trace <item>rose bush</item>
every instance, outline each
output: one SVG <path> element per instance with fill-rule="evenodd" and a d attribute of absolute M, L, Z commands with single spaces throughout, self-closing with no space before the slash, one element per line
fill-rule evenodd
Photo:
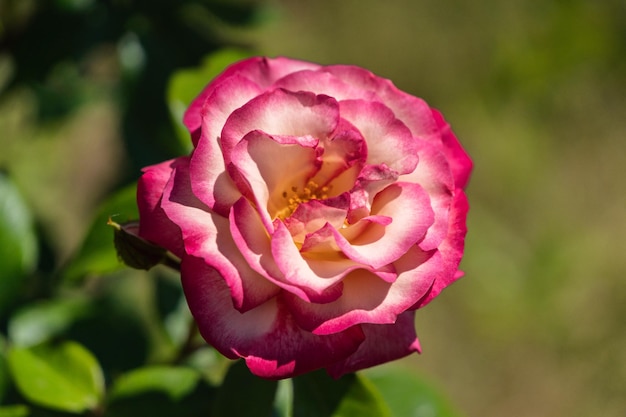
<path fill-rule="evenodd" d="M 324 367 L 333 377 L 402 357 L 420 349 L 414 326 L 414 311 L 425 305 L 462 274 L 457 269 L 463 253 L 468 205 L 463 191 L 473 165 L 441 115 L 422 100 L 398 90 L 391 82 L 355 66 L 325 66 L 284 58 L 251 58 L 232 65 L 210 83 L 190 105 L 183 120 L 190 132 L 194 147 L 192 154 L 146 168 L 139 182 L 140 236 L 173 252 L 181 259 L 182 285 L 191 311 L 204 338 L 228 358 L 244 358 L 252 372 L 265 378 L 284 378 Z"/>

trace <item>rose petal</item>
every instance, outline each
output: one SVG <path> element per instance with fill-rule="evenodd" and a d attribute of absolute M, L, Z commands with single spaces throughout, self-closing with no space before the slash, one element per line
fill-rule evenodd
<path fill-rule="evenodd" d="M 433 299 L 445 288 L 464 275 L 458 269 L 464 250 L 465 236 L 467 231 L 466 222 L 466 218 L 469 207 L 465 193 L 459 189 L 456 192 L 450 208 L 448 233 L 444 242 L 440 245 L 438 249 L 442 256 L 442 266 L 440 274 L 437 275 L 432 287 L 426 295 L 417 303 L 411 309 L 421 308 L 427 304 Z"/>
<path fill-rule="evenodd" d="M 279 285 L 294 295 L 307 302 L 326 303 L 336 299 L 341 295 L 341 288 L 336 285 L 342 280 L 344 276 L 359 265 L 342 257 L 326 253 L 323 262 L 310 264 L 303 258 L 294 242 L 288 229 L 282 221 L 276 220 L 271 245 L 272 255 L 284 277 L 283 283 Z M 311 269 L 316 266 L 322 268 Z"/>
<path fill-rule="evenodd" d="M 231 206 L 236 201 L 241 197 L 241 193 L 227 172 L 225 166 L 218 143 L 207 139 L 202 135 L 191 157 L 190 166 L 191 186 L 194 194 L 213 211 L 223 216 L 227 216 Z"/>
<path fill-rule="evenodd" d="M 212 93 L 208 98 L 201 110 L 202 118 L 202 133 L 207 139 L 218 143 L 224 125 L 231 113 L 262 93 L 263 90 L 255 83 L 240 75 L 236 74 L 226 79 L 215 87 Z"/>
<path fill-rule="evenodd" d="M 228 215 L 229 207 L 242 195 L 226 172 L 226 167 L 220 146 L 220 136 L 224 123 L 233 110 L 238 108 L 260 93 L 260 88 L 255 84 L 240 75 L 234 75 L 215 85 L 202 110 L 202 117 L 201 121 L 202 131 L 198 138 L 194 143 L 196 147 L 193 154 L 191 163 L 192 185 L 195 194 L 212 209 L 224 216 Z"/>
<path fill-rule="evenodd" d="M 232 160 L 231 153 L 233 148 L 249 133 L 253 131 L 261 131 L 273 136 L 312 137 L 317 139 L 329 137 L 339 123 L 339 108 L 335 99 L 325 96 L 317 96 L 313 93 L 301 92 L 292 92 L 279 89 L 264 93 L 251 100 L 242 107 L 234 111 L 227 120 L 222 131 L 221 138 L 222 150 L 227 164 Z"/>
<path fill-rule="evenodd" d="M 442 255 L 435 251 L 423 252 L 415 245 L 403 256 L 393 264 L 397 277 L 392 283 L 382 280 L 372 272 L 362 269 L 354 270 L 343 279 L 343 289 L 341 297 L 332 302 L 322 304 L 308 303 L 289 294 L 285 294 L 285 299 L 296 320 L 301 327 L 316 334 L 330 334 L 342 331 L 352 326 L 365 323 L 378 324 L 390 324 L 395 322 L 398 316 L 412 306 L 430 290 L 435 276 L 439 274 L 443 264 Z"/>
<path fill-rule="evenodd" d="M 337 334 L 325 336 L 318 336 L 300 329 L 296 324 L 279 297 L 272 299 L 252 310 L 242 313 L 233 308 L 228 287 L 217 271 L 207 265 L 205 260 L 192 257 L 184 257 L 182 264 L 182 283 L 190 309 L 204 338 L 221 353 L 231 359 L 243 357 L 252 373 L 261 377 L 276 379 L 290 377 L 326 366 L 329 363 L 340 361 L 356 351 L 358 347 L 363 341 L 363 333 L 358 326 Z"/>
<path fill-rule="evenodd" d="M 390 82 L 377 92 L 381 99 L 394 113 L 411 131 L 414 136 L 420 139 L 429 141 L 436 140 L 437 136 L 437 127 L 433 119 L 431 109 L 424 100 L 406 93 L 398 89 Z"/>
<path fill-rule="evenodd" d="M 274 87 L 281 88 L 292 91 L 308 91 L 333 97 L 338 100 L 357 99 L 375 100 L 378 97 L 373 92 L 352 85 L 342 80 L 323 67 L 315 70 L 303 70 L 289 74 L 275 82 Z"/>
<path fill-rule="evenodd" d="M 433 222 L 434 216 L 428 196 L 419 184 L 397 182 L 389 186 L 379 193 L 374 200 L 371 211 L 372 215 L 383 216 L 394 220 L 389 224 L 385 225 L 372 221 L 359 235 L 354 237 L 349 241 L 338 231 L 333 231 L 336 243 L 340 249 L 346 256 L 355 261 L 370 266 L 375 269 L 379 268 L 398 259 L 413 245 L 422 239 Z"/>
<path fill-rule="evenodd" d="M 356 90 L 360 90 L 364 92 L 369 92 L 370 96 L 377 97 L 377 93 L 385 88 L 392 81 L 377 76 L 368 70 L 356 66 L 346 65 L 331 65 L 329 66 L 325 66 L 322 71 L 332 74 L 332 75 Z M 356 98 L 363 98 L 361 97 L 353 97 Z"/>
<path fill-rule="evenodd" d="M 330 258 L 347 258 L 341 251 L 341 249 L 337 243 L 335 235 L 337 234 L 337 228 L 329 223 L 325 223 L 322 227 L 315 231 L 306 235 L 301 247 L 300 248 L 300 252 L 310 257 L 313 255 L 317 257 Z M 358 265 L 359 264 L 353 261 L 352 262 Z"/>
<path fill-rule="evenodd" d="M 239 190 L 245 190 L 250 197 L 254 199 L 255 203 L 268 232 L 272 231 L 272 219 L 288 208 L 289 204 L 287 199 L 292 192 L 293 187 L 303 191 L 309 178 L 313 176 L 320 166 L 316 148 L 317 140 L 309 136 L 303 137 L 269 136 L 261 131 L 253 131 L 245 136 L 232 151 L 233 160 L 230 166 L 231 176 L 239 178 Z"/>
<path fill-rule="evenodd" d="M 386 216 L 368 216 L 361 219 L 356 223 L 352 225 L 342 225 L 341 229 L 327 223 L 319 229 L 306 235 L 300 251 L 305 255 L 317 254 L 321 256 L 327 255 L 328 252 L 341 252 L 341 248 L 337 243 L 337 235 L 339 234 L 348 242 L 356 238 L 367 231 L 372 224 L 379 225 L 384 227 L 392 223 L 392 219 Z"/>
<path fill-rule="evenodd" d="M 347 216 L 349 201 L 347 193 L 337 198 L 323 201 L 317 200 L 312 200 L 305 203 L 301 203 L 290 217 L 286 218 L 284 222 L 291 234 L 294 241 L 300 243 L 304 242 L 307 234 L 313 233 L 328 224 L 335 228 L 341 228 Z"/>
<path fill-rule="evenodd" d="M 235 243 L 250 267 L 270 281 L 278 285 L 282 285 L 284 279 L 283 275 L 272 256 L 270 238 L 258 213 L 247 199 L 243 197 L 233 205 L 229 218 L 230 224 L 230 229 Z"/>
<path fill-rule="evenodd" d="M 365 324 L 361 326 L 365 335 L 365 340 L 353 355 L 328 367 L 327 372 L 334 378 L 338 378 L 345 374 L 399 359 L 415 352 L 421 352 L 419 341 L 416 335 L 414 324 L 414 312 L 410 311 L 399 315 L 397 321 L 392 325 L 385 325 Z"/>
<path fill-rule="evenodd" d="M 448 213 L 454 188 L 453 178 L 447 159 L 438 146 L 430 142 L 423 141 L 419 141 L 419 148 L 418 152 L 420 161 L 416 169 L 413 173 L 406 175 L 400 177 L 400 180 L 420 184 L 428 192 L 435 215 L 434 223 L 429 229 L 420 246 L 424 250 L 430 250 L 436 248 L 443 240 L 447 234 L 448 226 Z"/>
<path fill-rule="evenodd" d="M 398 173 L 390 169 L 384 164 L 380 165 L 368 165 L 363 168 L 354 182 L 352 190 L 350 192 L 350 208 L 348 220 L 350 224 L 356 223 L 359 219 L 369 215 L 374 197 L 389 185 L 397 181 L 398 177 Z"/>
<path fill-rule="evenodd" d="M 433 118 L 431 110 L 425 101 L 402 91 L 397 88 L 390 80 L 378 77 L 365 69 L 353 66 L 341 65 L 326 66 L 323 70 L 329 72 L 354 88 L 372 92 L 380 101 L 392 110 L 396 117 L 404 123 L 411 131 L 414 136 L 424 139 L 431 139 L 436 138 L 437 132 L 437 126 Z"/>
<path fill-rule="evenodd" d="M 263 88 L 267 88 L 272 85 L 278 80 L 289 74 L 300 71 L 309 70 L 314 70 L 320 68 L 319 64 L 282 57 L 271 58 L 263 57 L 255 57 L 237 63 L 230 67 L 225 71 L 224 76 L 230 76 L 233 74 L 239 74 L 253 81 Z"/>
<path fill-rule="evenodd" d="M 418 162 L 417 149 L 417 140 L 412 136 L 411 132 L 394 114 L 388 107 L 381 103 L 361 100 L 346 100 L 340 102 L 341 117 L 347 120 L 356 127 L 366 140 L 367 146 L 367 164 L 374 165 L 384 164 L 401 174 L 409 173 L 414 170 Z"/>
<path fill-rule="evenodd" d="M 451 129 L 449 125 L 444 119 L 440 112 L 433 110 L 433 115 L 439 129 L 444 147 L 444 151 L 454 177 L 456 187 L 461 188 L 466 188 L 472 168 L 472 161 L 464 150 Z"/>
<path fill-rule="evenodd" d="M 139 227 L 139 236 L 169 250 L 180 258 L 184 252 L 181 233 L 179 227 L 170 220 L 166 215 L 161 206 L 161 200 L 164 189 L 177 165 L 186 163 L 187 157 L 167 161 L 147 167 L 143 169 L 144 173 L 138 182 L 137 189 L 137 202 L 141 221 Z"/>
<path fill-rule="evenodd" d="M 320 169 L 312 179 L 313 181 L 321 186 L 330 185 L 329 194 L 333 196 L 338 195 L 351 189 L 357 177 L 360 170 L 365 163 L 367 156 L 367 149 L 365 141 L 363 137 L 357 129 L 344 119 L 342 119 L 330 138 L 322 138 L 319 145 L 323 151 L 321 155 L 322 159 L 322 164 Z M 337 178 L 341 175 L 341 179 Z"/>
<path fill-rule="evenodd" d="M 163 191 L 162 207 L 169 218 L 180 227 L 186 253 L 203 258 L 206 263 L 216 269 L 229 286 L 234 306 L 241 311 L 246 311 L 259 305 L 273 297 L 279 292 L 279 288 L 260 275 L 250 267 L 238 249 L 230 233 L 228 219 L 212 212 L 192 194 L 189 179 L 188 164 L 180 164 L 176 166 L 173 175 Z"/>
<path fill-rule="evenodd" d="M 295 71 L 320 68 L 318 64 L 297 60 L 279 57 L 280 58 L 270 59 L 263 57 L 253 57 L 233 64 L 228 67 L 210 83 L 203 90 L 192 102 L 184 115 L 183 122 L 190 132 L 195 144 L 200 135 L 200 129 L 202 117 L 202 109 L 209 96 L 213 94 L 214 90 L 223 83 L 228 81 L 231 77 L 242 77 L 254 83 L 262 89 L 266 88 L 280 78 Z"/>

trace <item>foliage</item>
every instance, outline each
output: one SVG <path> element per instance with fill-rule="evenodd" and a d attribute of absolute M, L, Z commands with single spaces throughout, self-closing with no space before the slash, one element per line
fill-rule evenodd
<path fill-rule="evenodd" d="M 174 133 L 164 99 L 168 80 L 177 69 L 197 65 L 205 54 L 235 42 L 227 37 L 229 27 L 252 25 L 257 15 L 257 0 L 107 1 L 102 0 L 54 1 L 31 2 L 30 7 L 20 0 L 3 1 L 0 22 L 0 55 L 5 55 L 14 70 L 6 86 L 8 90 L 29 87 L 36 97 L 39 120 L 44 122 L 67 116 L 104 91 L 114 96 L 123 112 L 122 129 L 133 173 L 139 168 L 167 158 L 171 154 L 183 151 L 173 139 Z"/>
<path fill-rule="evenodd" d="M 19 293 L 24 277 L 33 270 L 37 259 L 36 239 L 33 226 L 33 220 L 30 212 L 13 183 L 4 175 L 0 173 L 0 273 L 2 278 L 0 282 L 0 317 L 11 305 L 15 296 Z"/>

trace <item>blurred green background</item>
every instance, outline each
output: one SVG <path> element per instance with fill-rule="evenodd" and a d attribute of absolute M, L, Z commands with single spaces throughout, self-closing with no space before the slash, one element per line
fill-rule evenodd
<path fill-rule="evenodd" d="M 38 271 L 54 271 L 76 253 L 100 203 L 114 190 L 137 179 L 140 167 L 181 153 L 165 104 L 167 80 L 176 69 L 197 65 L 204 55 L 224 45 L 251 47 L 257 54 L 282 55 L 328 64 L 339 63 L 361 65 L 393 81 L 400 88 L 423 98 L 442 111 L 476 164 L 468 191 L 471 207 L 463 278 L 416 315 L 424 354 L 400 362 L 436 383 L 466 416 L 486 417 L 623 416 L 626 407 L 626 163 L 626 4 L 621 0 L 586 1 L 580 0 L 511 1 L 427 0 L 357 0 L 185 1 L 177 2 L 60 0 L 49 2 L 0 0 L 0 167 L 16 185 L 33 214 L 40 239 Z"/>

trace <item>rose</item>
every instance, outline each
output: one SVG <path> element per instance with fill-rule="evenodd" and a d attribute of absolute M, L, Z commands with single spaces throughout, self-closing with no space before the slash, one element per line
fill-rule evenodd
<path fill-rule="evenodd" d="M 138 184 L 140 236 L 169 250 L 181 258 L 182 285 L 191 311 L 204 338 L 228 358 L 245 358 L 250 371 L 265 378 L 284 378 L 324 367 L 333 377 L 399 358 L 420 350 L 414 327 L 414 311 L 425 305 L 462 274 L 457 269 L 463 253 L 467 204 L 463 190 L 473 165 L 441 115 L 422 100 L 398 90 L 391 82 L 355 66 L 325 66 L 284 58 L 253 58 L 231 65 L 202 91 L 189 107 L 183 121 L 190 131 L 194 147 L 192 154 L 146 168 Z"/>

